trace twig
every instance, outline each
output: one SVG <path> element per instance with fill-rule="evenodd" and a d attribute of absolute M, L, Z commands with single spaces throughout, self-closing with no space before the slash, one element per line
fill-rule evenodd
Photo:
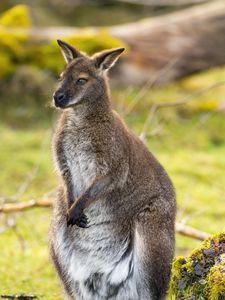
<path fill-rule="evenodd" d="M 9 230 L 12 230 L 15 234 L 18 239 L 19 242 L 22 250 L 25 251 L 27 248 L 26 240 L 24 239 L 23 235 L 19 232 L 15 218 L 11 218 L 11 217 L 6 219 L 5 226 L 0 228 L 0 234 L 2 234 Z"/>
<path fill-rule="evenodd" d="M 162 103 L 156 104 L 158 110 L 160 108 L 171 107 L 175 107 L 186 104 L 191 101 L 198 96 L 200 96 L 206 92 L 218 87 L 225 85 L 225 80 L 221 81 L 219 81 L 208 86 L 209 87 L 203 88 L 195 92 L 190 95 L 187 96 L 180 100 L 172 102 Z"/>
<path fill-rule="evenodd" d="M 38 158 L 30 172 L 27 175 L 25 180 L 19 187 L 17 191 L 14 195 L 10 196 L 0 196 L 0 203 L 12 202 L 16 202 L 27 190 L 34 179 L 35 179 L 40 167 L 43 157 L 48 145 L 50 130 L 46 130 L 46 131 L 41 144 L 40 151 Z"/>
<path fill-rule="evenodd" d="M 0 205 L 0 213 L 9 213 L 18 212 L 30 209 L 30 208 L 39 207 L 51 207 L 52 205 L 52 201 L 51 199 L 37 200 L 33 200 L 33 199 L 31 200 L 22 202 L 12 203 L 7 203 Z"/>
<path fill-rule="evenodd" d="M 28 174 L 26 179 L 22 185 L 21 185 L 16 193 L 16 194 L 11 198 L 16 200 L 19 198 L 26 192 L 31 183 L 35 178 L 39 170 L 44 154 L 48 145 L 49 140 L 50 130 L 47 130 L 45 133 L 40 149 L 40 153 L 36 162 L 32 170 Z"/>
<path fill-rule="evenodd" d="M 140 137 L 140 139 L 144 142 L 146 139 L 148 129 L 149 125 L 151 122 L 151 121 L 155 115 L 155 114 L 157 110 L 157 106 L 158 108 L 157 104 L 153 104 L 148 115 L 148 116 L 145 121 L 142 132 L 139 137 Z"/>
<path fill-rule="evenodd" d="M 11 227 L 16 236 L 17 237 L 21 247 L 22 251 L 26 251 L 27 247 L 27 243 L 25 239 L 21 233 L 19 232 L 16 221 L 13 219 L 9 219 L 8 222 L 11 225 L 13 226 Z M 13 225 L 14 222 L 14 227 Z"/>
<path fill-rule="evenodd" d="M 13 222 L 8 222 L 8 221 L 7 219 L 5 226 L 4 227 L 0 227 L 0 234 L 2 234 L 9 230 L 14 228 L 15 226 L 15 221 Z"/>
<path fill-rule="evenodd" d="M 176 232 L 189 237 L 200 240 L 204 240 L 210 236 L 208 233 L 198 230 L 189 226 L 185 225 L 181 223 L 176 223 Z"/>
<path fill-rule="evenodd" d="M 156 86 L 161 77 L 165 74 L 180 61 L 178 60 L 180 59 L 176 58 L 171 60 L 170 60 L 168 64 L 165 65 L 162 69 L 157 72 L 153 78 L 151 77 L 142 87 L 132 101 L 127 107 L 125 111 L 125 115 L 126 115 L 130 114 L 138 103 L 150 89 L 154 86 Z"/>
<path fill-rule="evenodd" d="M 208 91 L 209 91 L 215 88 L 225 85 L 225 81 L 220 81 L 215 83 L 205 88 L 199 90 L 183 98 L 183 99 L 171 102 L 158 103 L 154 103 L 151 108 L 147 118 L 146 119 L 144 124 L 143 129 L 140 135 L 140 138 L 144 141 L 145 141 L 147 134 L 147 133 L 149 126 L 156 114 L 156 113 L 159 109 L 166 108 L 176 107 L 188 104 L 191 101 L 197 97 L 202 95 Z M 197 99 L 200 100 L 202 99 Z"/>
<path fill-rule="evenodd" d="M 51 207 L 52 205 L 53 199 L 45 199 L 41 200 L 33 200 L 22 202 L 6 204 L 1 205 L 0 208 L 0 213 L 10 213 L 19 212 L 33 208 L 42 207 Z M 176 223 L 176 231 L 181 234 L 186 236 L 200 240 L 203 240 L 209 236 L 209 234 L 188 226 L 181 223 Z"/>

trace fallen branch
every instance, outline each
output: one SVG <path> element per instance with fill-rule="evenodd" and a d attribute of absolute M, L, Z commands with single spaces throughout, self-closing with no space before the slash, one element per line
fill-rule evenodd
<path fill-rule="evenodd" d="M 14 300 L 18 299 L 19 300 L 27 300 L 36 299 L 39 297 L 35 295 L 27 295 L 21 294 L 23 295 L 0 295 L 1 298 Z"/>
<path fill-rule="evenodd" d="M 7 203 L 0 205 L 0 213 L 10 213 L 19 212 L 31 209 L 31 208 L 46 207 L 51 207 L 53 202 L 53 199 L 44 199 L 42 200 L 31 200 L 22 202 L 12 203 Z M 188 226 L 181 223 L 176 223 L 176 231 L 181 234 L 195 239 L 202 240 L 203 240 L 209 237 L 209 234 Z"/>
<path fill-rule="evenodd" d="M 189 237 L 200 240 L 204 240 L 208 238 L 210 235 L 208 233 L 204 232 L 201 231 L 191 227 L 183 224 L 181 223 L 176 223 L 176 232 Z"/>
<path fill-rule="evenodd" d="M 31 200 L 22 202 L 12 203 L 7 203 L 0 205 L 0 213 L 8 213 L 19 212 L 33 208 L 38 207 L 51 207 L 52 205 L 52 199 L 40 200 L 33 200 L 33 199 Z"/>
<path fill-rule="evenodd" d="M 156 7 L 171 6 L 180 6 L 193 5 L 208 2 L 211 0 L 115 0 L 118 2 L 133 4 L 139 5 Z"/>

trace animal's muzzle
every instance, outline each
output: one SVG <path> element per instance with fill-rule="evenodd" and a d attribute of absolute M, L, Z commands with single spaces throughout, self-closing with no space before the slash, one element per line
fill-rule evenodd
<path fill-rule="evenodd" d="M 61 108 L 65 107 L 65 106 L 67 103 L 67 98 L 65 93 L 60 91 L 58 91 L 54 93 L 53 97 L 55 106 L 57 107 L 61 107 Z"/>

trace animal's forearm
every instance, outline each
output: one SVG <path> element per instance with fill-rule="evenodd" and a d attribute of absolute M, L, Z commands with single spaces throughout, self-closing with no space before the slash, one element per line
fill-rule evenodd
<path fill-rule="evenodd" d="M 86 208 L 94 201 L 101 197 L 105 196 L 111 191 L 112 183 L 109 176 L 105 176 L 95 180 L 91 185 L 77 200 L 72 206 L 70 209 L 70 211 L 72 211 L 77 208 L 75 207 L 81 207 L 79 208 L 84 209 Z"/>
<path fill-rule="evenodd" d="M 64 131 L 60 132 L 55 141 L 55 150 L 56 148 L 55 157 L 58 169 L 60 173 L 64 186 L 65 199 L 67 204 L 68 210 L 73 204 L 75 199 L 73 193 L 72 175 L 71 174 L 66 157 L 65 150 L 65 148 L 63 144 L 63 132 Z"/>
<path fill-rule="evenodd" d="M 69 169 L 64 167 L 64 169 L 62 169 L 61 174 L 64 183 L 65 193 L 65 198 L 67 205 L 68 209 L 72 208 L 71 207 L 74 203 L 75 198 L 73 192 L 73 187 L 71 175 Z"/>
<path fill-rule="evenodd" d="M 73 188 L 71 183 L 68 184 L 67 182 L 66 187 L 66 200 L 68 208 L 69 209 L 71 208 L 74 203 L 75 198 L 74 197 L 73 192 Z"/>
<path fill-rule="evenodd" d="M 80 227 L 86 227 L 87 217 L 83 214 L 83 210 L 89 206 L 92 203 L 100 198 L 105 196 L 111 192 L 113 187 L 113 182 L 111 181 L 111 177 L 106 175 L 106 176 L 96 179 L 90 186 L 82 195 L 82 196 L 77 199 L 69 209 L 68 212 L 68 225 L 72 225 L 77 224 L 79 227 L 81 222 L 84 225 Z"/>

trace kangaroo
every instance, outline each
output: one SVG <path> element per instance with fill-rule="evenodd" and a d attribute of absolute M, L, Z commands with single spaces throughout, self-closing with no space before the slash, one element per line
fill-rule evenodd
<path fill-rule="evenodd" d="M 114 64 L 125 48 L 120 48 L 105 50 L 90 57 L 63 41 L 57 40 L 67 64 L 61 76 L 59 86 L 53 96 L 55 106 L 63 110 L 53 138 L 53 154 L 61 180 L 53 211 L 53 216 L 50 231 L 50 254 L 63 286 L 68 299 L 85 300 L 160 300 L 165 298 L 167 292 L 171 270 L 171 264 L 174 253 L 174 229 L 176 205 L 175 200 L 175 193 L 172 183 L 164 169 L 139 138 L 130 130 L 119 116 L 112 108 L 107 80 L 107 72 Z"/>

